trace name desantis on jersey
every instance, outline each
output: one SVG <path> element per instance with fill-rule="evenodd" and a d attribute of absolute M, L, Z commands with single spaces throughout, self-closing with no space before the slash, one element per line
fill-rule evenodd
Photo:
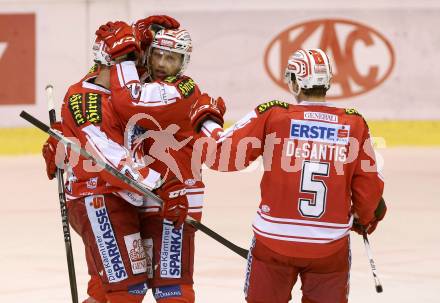
<path fill-rule="evenodd" d="M 290 138 L 292 141 L 287 142 L 286 155 L 292 157 L 310 158 L 312 160 L 324 160 L 341 162 L 345 162 L 347 159 L 347 146 L 349 142 L 350 129 L 350 125 L 345 125 L 313 121 L 291 120 L 290 133 Z M 294 139 L 301 141 L 295 147 Z M 309 141 L 313 141 L 310 145 Z"/>

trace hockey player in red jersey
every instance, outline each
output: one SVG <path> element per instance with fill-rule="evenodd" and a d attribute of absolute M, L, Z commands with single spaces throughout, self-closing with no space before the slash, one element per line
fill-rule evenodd
<path fill-rule="evenodd" d="M 147 68 L 147 83 L 141 84 L 135 61 L 124 60 L 112 67 L 111 78 L 112 103 L 120 116 L 127 125 L 127 129 L 135 129 L 150 143 L 146 144 L 146 148 L 151 156 L 155 157 L 155 161 L 148 166 L 170 177 L 176 176 L 187 185 L 187 195 L 189 206 L 188 213 L 196 219 L 201 220 L 204 186 L 199 177 L 192 174 L 191 167 L 192 147 L 197 135 L 192 129 L 188 115 L 193 102 L 199 97 L 200 91 L 195 82 L 183 73 L 189 61 L 192 48 L 190 34 L 185 29 L 162 29 L 156 33 L 150 48 L 143 58 Z M 155 300 L 162 303 L 194 302 L 193 277 L 194 247 L 194 228 L 185 224 L 180 228 L 174 228 L 168 221 L 161 218 L 154 207 L 145 207 L 143 214 L 143 238 L 148 247 L 146 256 L 152 260 L 148 283 L 153 289 Z M 132 136 L 134 145 L 138 141 Z"/>
<path fill-rule="evenodd" d="M 85 302 L 108 302 L 112 303 L 123 302 L 141 302 L 147 290 L 147 259 L 140 233 L 141 223 L 137 207 L 147 203 L 142 197 L 119 179 L 96 167 L 91 162 L 80 157 L 78 162 L 71 154 L 69 161 L 66 190 L 68 199 L 69 219 L 72 226 L 81 236 L 86 248 L 86 255 L 89 272 L 92 278 L 89 283 L 88 292 L 90 296 Z M 143 150 L 130 151 L 124 147 L 124 135 L 125 125 L 115 112 L 110 99 L 109 82 L 110 71 L 109 66 L 114 63 L 112 58 L 124 56 L 138 50 L 139 44 L 124 40 L 132 31 L 131 27 L 122 22 L 115 22 L 122 29 L 106 37 L 108 43 L 115 46 L 109 49 L 102 39 L 97 38 L 93 48 L 95 60 L 99 65 L 98 71 L 89 75 L 69 88 L 62 106 L 62 130 L 65 136 L 73 138 L 99 158 L 128 176 L 140 182 L 148 189 L 153 190 L 162 184 L 162 178 L 159 173 L 147 167 L 142 162 Z M 173 223 L 181 224 L 187 213 L 187 200 L 184 193 L 185 184 L 171 180 L 156 191 L 164 201 L 160 215 Z M 56 143 L 50 138 L 43 148 L 43 154 L 46 160 L 48 176 L 53 179 L 54 169 L 53 162 Z"/>
<path fill-rule="evenodd" d="M 368 127 L 364 119 L 356 110 L 340 108 L 325 101 L 326 92 L 330 88 L 331 68 L 326 54 L 321 49 L 297 50 L 290 56 L 286 70 L 286 80 L 297 101 L 296 105 L 274 100 L 261 104 L 225 132 L 213 119 L 222 122 L 225 106 L 221 99 L 214 100 L 203 94 L 190 112 L 191 122 L 195 129 L 202 128 L 202 133 L 216 139 L 215 148 L 211 147 L 213 168 L 224 171 L 241 170 L 262 155 L 265 170 L 261 182 L 261 202 L 252 226 L 255 236 L 249 253 L 245 285 L 246 302 L 286 303 L 291 299 L 291 290 L 299 276 L 302 283 L 303 303 L 339 303 L 348 301 L 350 259 L 349 234 L 355 216 L 359 225 L 369 233 L 373 232 L 378 222 L 383 219 L 386 209 L 382 196 L 384 184 L 377 170 Z M 221 147 L 230 147 L 230 153 L 221 153 Z M 230 158 L 220 158 L 225 155 Z"/>

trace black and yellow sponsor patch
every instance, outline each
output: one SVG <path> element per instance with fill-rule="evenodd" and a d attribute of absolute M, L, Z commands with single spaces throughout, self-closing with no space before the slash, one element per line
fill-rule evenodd
<path fill-rule="evenodd" d="M 351 115 L 355 115 L 362 116 L 356 109 L 352 108 L 346 108 L 345 111 L 346 114 Z"/>
<path fill-rule="evenodd" d="M 86 119 L 92 123 L 93 124 L 100 124 L 102 121 L 102 106 L 101 100 L 102 102 L 102 97 L 100 94 L 96 93 L 86 93 L 85 96 L 85 105 Z"/>
<path fill-rule="evenodd" d="M 91 93 L 91 92 L 84 95 L 80 93 L 74 94 L 69 97 L 68 102 L 68 106 L 72 116 L 77 126 L 80 126 L 84 124 L 88 121 L 94 124 L 100 124 L 102 121 L 102 96 L 98 93 Z"/>
<path fill-rule="evenodd" d="M 77 126 L 80 126 L 87 122 L 86 118 L 83 113 L 83 95 L 79 93 L 78 94 L 74 94 L 69 97 L 68 102 L 68 107 L 75 122 Z"/>
<path fill-rule="evenodd" d="M 257 108 L 258 113 L 262 114 L 271 108 L 275 107 L 275 106 L 287 109 L 289 108 L 289 103 L 280 101 L 278 100 L 273 100 L 268 102 L 260 104 Z"/>
<path fill-rule="evenodd" d="M 94 73 L 98 71 L 99 67 L 97 63 L 96 63 L 89 69 L 88 74 L 90 74 Z"/>
<path fill-rule="evenodd" d="M 170 83 L 174 83 L 179 79 L 175 76 L 169 76 L 165 78 L 164 81 L 165 82 Z"/>
<path fill-rule="evenodd" d="M 177 85 L 177 87 L 181 93 L 185 98 L 189 97 L 194 91 L 196 86 L 196 83 L 191 78 L 187 78 L 183 80 Z"/>

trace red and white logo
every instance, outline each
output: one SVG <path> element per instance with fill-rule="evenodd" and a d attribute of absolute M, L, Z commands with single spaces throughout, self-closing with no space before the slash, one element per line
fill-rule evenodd
<path fill-rule="evenodd" d="M 99 209 L 103 207 L 104 207 L 105 203 L 104 201 L 104 197 L 101 195 L 99 196 L 93 196 L 92 204 L 95 209 Z"/>
<path fill-rule="evenodd" d="M 35 50 L 36 46 L 35 29 L 35 14 L 0 14 L 0 105 L 23 104 L 35 104 L 36 66 Z"/>
<path fill-rule="evenodd" d="M 341 99 L 353 97 L 367 92 L 381 85 L 389 76 L 394 66 L 395 58 L 394 51 L 389 41 L 380 33 L 371 27 L 353 21 L 338 19 L 321 19 L 304 22 L 288 28 L 280 33 L 271 41 L 266 50 L 264 59 L 265 69 L 271 79 L 279 86 L 288 91 L 287 85 L 283 81 L 285 68 L 290 55 L 298 49 L 321 48 L 329 57 L 333 70 L 332 86 L 328 93 L 328 99 Z"/>
<path fill-rule="evenodd" d="M 133 274 L 138 274 L 146 272 L 147 268 L 146 257 L 142 239 L 141 238 L 140 233 L 135 233 L 124 236 L 124 239 L 129 256 Z"/>

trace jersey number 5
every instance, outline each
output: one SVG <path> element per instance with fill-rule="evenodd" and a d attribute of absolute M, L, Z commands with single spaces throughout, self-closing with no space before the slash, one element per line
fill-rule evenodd
<path fill-rule="evenodd" d="M 313 194 L 313 199 L 299 198 L 298 202 L 299 210 L 302 215 L 306 217 L 319 218 L 324 214 L 325 210 L 327 194 L 327 187 L 324 181 L 315 179 L 315 176 L 329 177 L 329 163 L 317 162 L 311 162 L 306 160 L 303 163 L 301 178 L 300 189 L 300 193 L 309 193 Z"/>

